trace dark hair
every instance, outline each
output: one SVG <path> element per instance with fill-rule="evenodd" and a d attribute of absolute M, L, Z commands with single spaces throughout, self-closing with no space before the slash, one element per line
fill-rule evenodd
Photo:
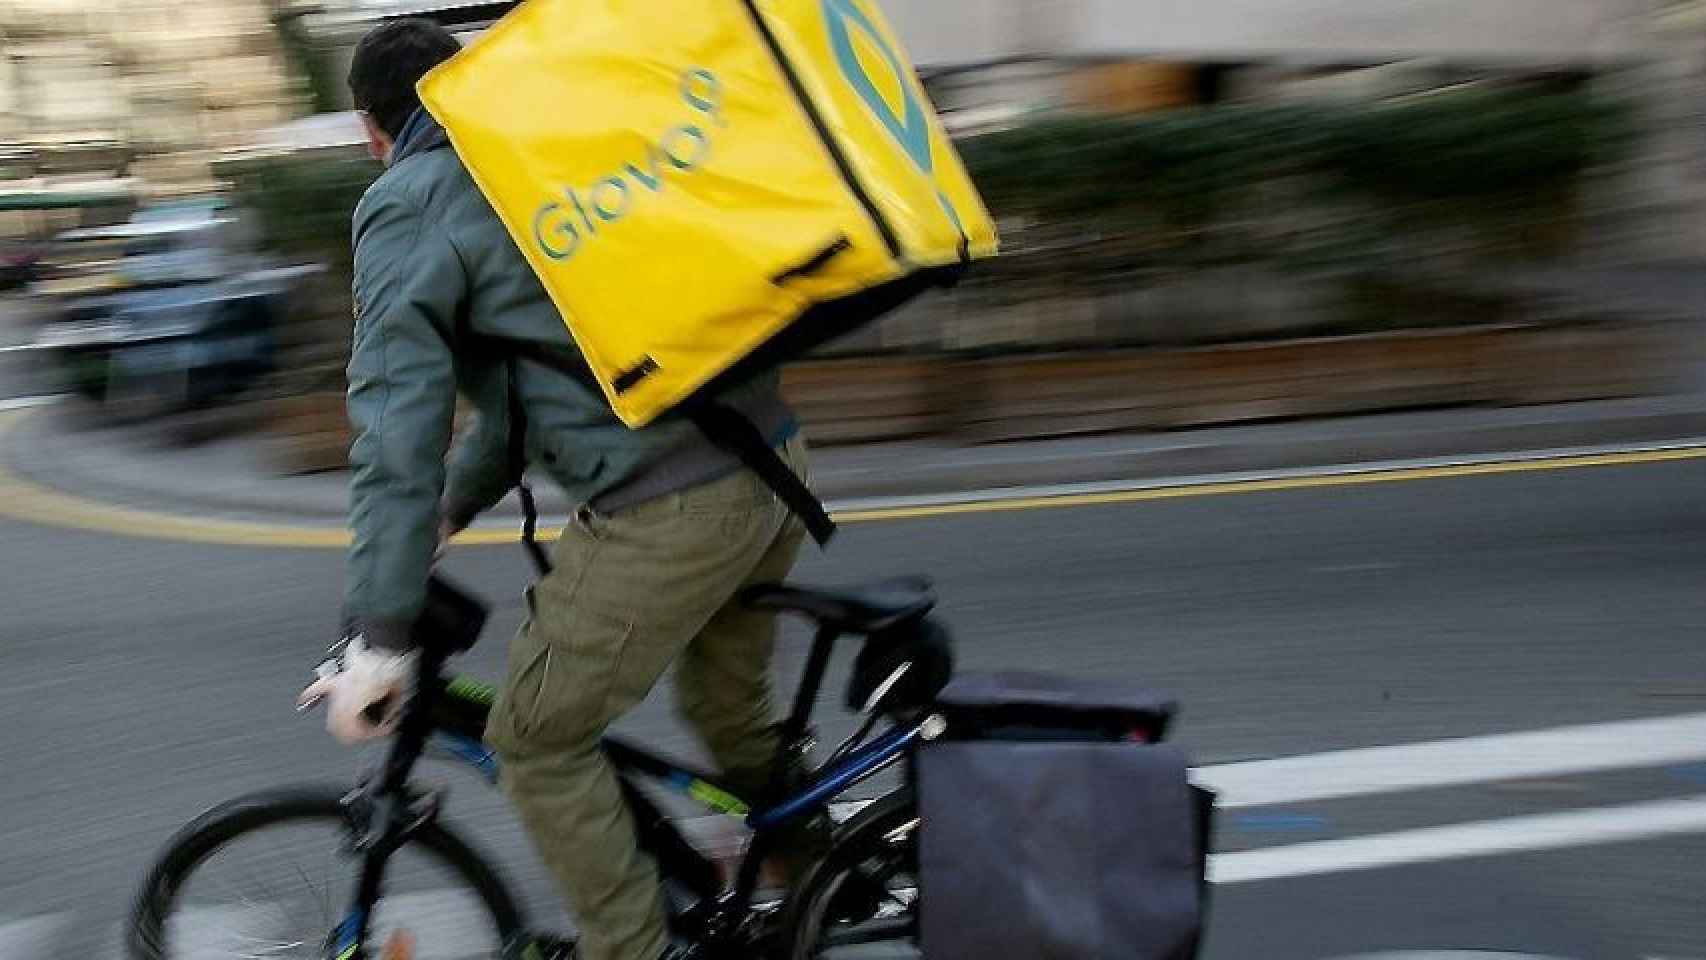
<path fill-rule="evenodd" d="M 460 51 L 461 45 L 451 33 L 437 23 L 422 19 L 403 19 L 384 23 L 366 34 L 356 47 L 347 82 L 356 108 L 365 112 L 394 140 L 411 116 L 421 106 L 415 86 L 425 74 Z"/>

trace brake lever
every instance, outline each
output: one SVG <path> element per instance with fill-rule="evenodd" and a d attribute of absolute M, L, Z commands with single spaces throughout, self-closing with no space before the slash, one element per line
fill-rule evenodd
<path fill-rule="evenodd" d="M 331 655 L 315 667 L 314 673 L 317 681 L 328 680 L 342 671 L 341 649 L 334 647 Z M 297 713 L 306 713 L 320 705 L 326 698 L 324 694 L 298 702 L 297 707 Z"/>

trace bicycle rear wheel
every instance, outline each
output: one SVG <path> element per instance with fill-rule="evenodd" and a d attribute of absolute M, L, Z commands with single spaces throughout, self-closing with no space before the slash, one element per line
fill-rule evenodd
<path fill-rule="evenodd" d="M 152 867 L 136 899 L 127 928 L 127 949 L 131 960 L 203 960 L 243 958 L 274 960 L 323 960 L 331 955 L 331 937 L 349 910 L 360 871 L 360 857 L 348 851 L 349 822 L 336 787 L 306 787 L 262 792 L 220 805 L 187 826 L 172 839 Z M 414 960 L 494 960 L 523 932 L 519 911 L 502 881 L 472 848 L 438 824 L 422 828 L 389 862 L 382 897 L 371 915 L 367 957 L 376 960 L 387 942 L 410 943 Z"/>
<path fill-rule="evenodd" d="M 917 829 L 919 822 L 915 793 L 907 787 L 878 800 L 841 826 L 826 857 L 805 874 L 784 911 L 784 960 L 918 960 L 922 955 L 917 946 Z"/>

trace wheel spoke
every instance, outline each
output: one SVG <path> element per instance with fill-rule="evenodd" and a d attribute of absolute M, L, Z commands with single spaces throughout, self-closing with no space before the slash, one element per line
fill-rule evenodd
<path fill-rule="evenodd" d="M 304 799 L 289 792 L 279 813 L 263 805 L 235 804 L 226 822 L 215 819 L 162 859 L 176 866 L 158 881 L 167 895 L 140 899 L 133 940 L 146 960 L 319 960 L 346 896 L 361 865 L 340 854 L 343 822 L 335 797 Z M 504 933 L 484 900 L 469 883 L 469 869 L 455 848 L 418 840 L 403 846 L 393 857 L 387 875 L 388 895 L 376 905 L 373 943 L 404 931 L 423 944 L 421 958 L 491 959 L 500 955 Z"/>
<path fill-rule="evenodd" d="M 915 850 L 917 813 L 908 796 L 898 796 L 882 802 L 885 812 L 869 816 L 864 824 L 849 820 L 850 832 L 831 855 L 841 866 L 821 879 L 811 891 L 802 891 L 809 899 L 796 921 L 806 926 L 793 934 L 793 960 L 919 960 Z"/>

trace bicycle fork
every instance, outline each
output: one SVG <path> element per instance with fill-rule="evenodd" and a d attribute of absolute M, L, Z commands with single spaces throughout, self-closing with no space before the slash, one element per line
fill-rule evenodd
<path fill-rule="evenodd" d="M 372 911 L 382 894 L 385 871 L 392 855 L 438 815 L 439 794 L 410 791 L 409 778 L 433 730 L 433 711 L 440 684 L 427 681 L 438 676 L 444 662 L 443 655 L 423 649 L 415 695 L 405 704 L 391 749 L 377 776 L 370 778 L 344 799 L 351 831 L 350 848 L 364 858 L 357 889 L 345 918 L 329 936 L 326 953 L 329 960 L 374 960 L 365 949 Z M 414 944 L 406 933 L 393 934 L 377 960 L 413 960 Z"/>

